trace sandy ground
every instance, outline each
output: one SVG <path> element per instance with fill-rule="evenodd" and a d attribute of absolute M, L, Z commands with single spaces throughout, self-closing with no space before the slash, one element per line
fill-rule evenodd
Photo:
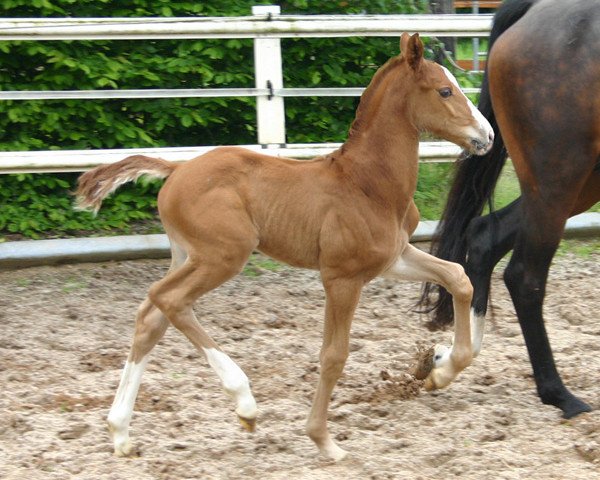
<path fill-rule="evenodd" d="M 537 398 L 522 337 L 499 273 L 494 280 L 495 320 L 488 323 L 483 353 L 448 389 L 434 393 L 418 392 L 407 373 L 418 346 L 450 342 L 450 332 L 429 333 L 423 326 L 425 319 L 409 311 L 420 291 L 418 284 L 376 280 L 365 289 L 354 323 L 350 358 L 332 401 L 329 427 L 341 445 L 352 454 L 338 465 L 322 459 L 303 431 L 317 377 L 324 299 L 317 273 L 280 267 L 276 272 L 255 268 L 201 299 L 196 309 L 201 322 L 250 377 L 260 411 L 257 433 L 248 434 L 239 427 L 231 404 L 207 364 L 180 333 L 171 328 L 154 352 L 140 391 L 131 430 L 138 457 L 114 458 L 105 422 L 132 336 L 134 314 L 149 285 L 165 273 L 168 261 L 136 261 L 34 268 L 0 274 L 0 478 L 9 479 L 356 479 L 600 479 L 600 334 L 598 285 L 600 252 L 583 257 L 568 254 L 554 260 L 546 308 L 547 325 L 563 380 L 597 410 L 565 422 L 554 407 L 543 406 Z"/>

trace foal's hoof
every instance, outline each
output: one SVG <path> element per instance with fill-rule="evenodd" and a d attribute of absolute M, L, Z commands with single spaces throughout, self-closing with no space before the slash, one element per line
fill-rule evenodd
<path fill-rule="evenodd" d="M 320 452 L 324 458 L 330 461 L 337 462 L 344 460 L 348 456 L 348 452 L 340 447 L 336 444 L 331 441 L 319 448 Z"/>
<path fill-rule="evenodd" d="M 437 345 L 431 349 L 432 353 L 431 361 L 432 365 L 432 368 L 425 379 L 424 386 L 425 390 L 429 391 L 443 388 L 450 384 L 456 376 L 458 372 L 454 370 L 450 356 L 451 354 L 451 349 L 442 345 Z"/>
<path fill-rule="evenodd" d="M 425 379 L 424 385 L 424 389 L 427 391 L 432 391 L 438 389 L 437 385 L 436 385 L 434 380 L 430 375 L 429 377 Z"/>
<path fill-rule="evenodd" d="M 108 425 L 110 436 L 113 441 L 114 451 L 114 455 L 120 457 L 126 457 L 133 456 L 134 450 L 131 442 L 128 435 L 126 433 L 122 433 L 109 422 Z"/>
<path fill-rule="evenodd" d="M 238 417 L 239 421 L 243 428 L 247 431 L 251 433 L 255 432 L 256 426 L 256 418 L 246 418 L 239 416 Z"/>
<path fill-rule="evenodd" d="M 132 444 L 128 437 L 127 439 L 118 439 L 114 441 L 114 455 L 118 457 L 133 457 L 137 456 Z"/>
<path fill-rule="evenodd" d="M 347 458 L 349 453 L 345 450 L 338 447 L 335 452 L 331 452 L 327 454 L 327 457 L 331 460 L 337 463 Z"/>

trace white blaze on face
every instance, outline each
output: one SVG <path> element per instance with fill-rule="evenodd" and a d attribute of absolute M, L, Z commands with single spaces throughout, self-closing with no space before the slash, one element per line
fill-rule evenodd
<path fill-rule="evenodd" d="M 466 96 L 462 91 L 458 82 L 454 76 L 446 67 L 442 66 L 442 68 L 448 79 L 452 84 L 456 86 L 457 94 L 462 95 L 467 102 L 469 106 L 472 115 L 478 125 L 478 138 L 482 133 L 485 138 L 486 142 L 481 143 L 486 143 L 488 139 L 493 141 L 493 130 L 487 119 L 483 115 Z"/>
<path fill-rule="evenodd" d="M 209 364 L 217 374 L 221 380 L 224 389 L 229 395 L 233 397 L 237 404 L 236 413 L 241 417 L 248 419 L 252 419 L 256 417 L 257 413 L 257 408 L 255 400 L 251 392 L 248 378 L 238 365 L 225 353 L 214 348 L 203 349 Z"/>

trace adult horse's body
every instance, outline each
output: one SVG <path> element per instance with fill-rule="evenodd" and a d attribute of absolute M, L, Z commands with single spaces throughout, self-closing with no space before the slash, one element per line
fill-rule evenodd
<path fill-rule="evenodd" d="M 597 1 L 579 0 L 511 0 L 504 2 L 496 15 L 490 39 L 490 55 L 479 108 L 494 127 L 496 134 L 493 149 L 484 156 L 470 155 L 459 166 L 432 252 L 441 258 L 464 264 L 474 287 L 473 301 L 475 350 L 479 349 L 487 305 L 491 273 L 497 262 L 513 247 L 514 251 L 504 275 L 526 342 L 538 391 L 542 401 L 560 408 L 567 418 L 589 410 L 589 406 L 571 394 L 563 384 L 555 366 L 543 321 L 542 308 L 549 266 L 561 238 L 567 218 L 587 209 L 600 199 L 600 5 Z M 480 217 L 484 204 L 490 199 L 508 151 L 520 182 L 522 196 L 508 206 L 490 215 Z M 421 304 L 435 307 L 433 325 L 448 324 L 452 319 L 447 292 L 442 291 L 434 303 L 429 296 L 433 287 L 427 285 Z"/>
<path fill-rule="evenodd" d="M 153 285 L 137 314 L 134 341 L 108 419 L 117 455 L 127 455 L 131 450 L 128 433 L 133 406 L 149 352 L 162 337 L 169 323 L 180 329 L 205 356 L 222 381 L 224 389 L 236 402 L 236 411 L 243 425 L 252 430 L 258 411 L 245 374 L 210 338 L 193 316 L 192 305 L 197 298 L 240 272 L 254 248 L 295 266 L 320 270 L 326 294 L 326 310 L 319 382 L 306 430 L 324 456 L 338 460 L 346 454 L 331 438 L 326 423 L 329 399 L 347 358 L 351 320 L 363 286 L 376 276 L 439 282 L 453 293 L 457 321 L 452 349 L 438 348 L 433 367 L 426 380 L 426 388 L 440 388 L 450 383 L 472 360 L 469 315 L 472 288 L 461 266 L 438 260 L 407 243 L 419 219 L 412 197 L 416 186 L 419 130 L 429 130 L 480 154 L 490 149 L 493 136 L 491 126 L 461 92 L 450 72 L 423 58 L 423 46 L 418 36 L 402 35 L 402 53 L 381 67 L 364 93 L 347 141 L 335 153 L 306 162 L 270 157 L 239 148 L 219 148 L 180 165 L 154 158 L 134 156 L 112 165 L 99 167 L 81 176 L 77 194 L 80 206 L 98 210 L 103 199 L 121 184 L 145 174 L 168 178 L 157 200 L 161 218 L 172 245 L 172 266 L 167 276 Z"/>

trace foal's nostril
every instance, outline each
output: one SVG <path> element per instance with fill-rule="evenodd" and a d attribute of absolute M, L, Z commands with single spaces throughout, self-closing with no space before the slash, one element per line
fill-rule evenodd
<path fill-rule="evenodd" d="M 471 145 L 473 146 L 475 150 L 479 150 L 483 149 L 485 145 L 480 141 L 476 139 L 472 139 L 471 141 Z"/>
<path fill-rule="evenodd" d="M 471 139 L 471 144 L 474 152 L 478 155 L 483 155 L 489 151 L 492 147 L 495 135 L 491 127 L 488 129 L 482 126 L 479 131 L 479 136 Z"/>
<path fill-rule="evenodd" d="M 487 140 L 487 141 L 482 139 L 486 137 L 479 138 L 475 138 L 471 139 L 472 152 L 478 155 L 483 155 L 487 153 L 492 147 L 493 137 L 494 139 L 493 133 L 490 133 Z"/>

